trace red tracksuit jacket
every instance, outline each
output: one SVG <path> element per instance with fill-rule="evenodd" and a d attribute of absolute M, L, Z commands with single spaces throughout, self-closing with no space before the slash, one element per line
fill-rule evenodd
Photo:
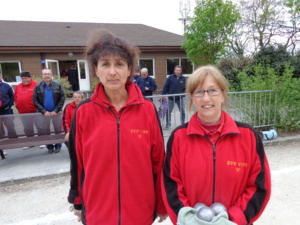
<path fill-rule="evenodd" d="M 71 163 L 71 189 L 69 195 L 69 202 L 74 203 L 75 208 L 83 208 L 83 220 L 89 225 L 149 225 L 153 222 L 155 213 L 166 214 L 161 194 L 161 174 L 164 157 L 164 144 L 161 128 L 155 107 L 150 101 L 144 99 L 138 86 L 128 80 L 126 87 L 128 94 L 128 101 L 118 113 L 107 100 L 101 83 L 96 86 L 94 95 L 79 106 L 74 116 L 76 123 L 72 123 L 71 127 L 69 148 Z"/>
<path fill-rule="evenodd" d="M 62 123 L 63 129 L 65 133 L 71 132 L 70 131 L 70 130 L 72 119 L 74 115 L 76 108 L 75 102 L 73 100 L 71 103 L 67 104 L 63 112 Z"/>
<path fill-rule="evenodd" d="M 33 101 L 33 94 L 35 86 L 39 83 L 36 81 L 32 80 L 28 86 L 26 86 L 21 83 L 16 86 L 14 96 L 17 110 L 18 109 L 19 114 L 26 113 L 33 113 L 37 111 L 37 109 L 34 104 Z"/>
<path fill-rule="evenodd" d="M 227 208 L 230 220 L 240 225 L 250 224 L 257 220 L 263 211 L 270 197 L 271 186 L 269 165 L 266 157 L 261 139 L 257 131 L 253 129 L 250 125 L 234 121 L 227 113 L 223 112 L 224 121 L 220 137 L 215 144 L 211 143 L 209 139 L 200 125 L 197 117 L 197 113 L 192 116 L 189 123 L 181 126 L 174 130 L 168 141 L 166 157 L 163 172 L 163 196 L 168 213 L 173 223 L 176 224 L 179 210 L 183 207 L 188 206 L 193 207 L 196 203 L 201 202 L 209 206 L 214 202 L 219 202 L 224 204 Z"/>

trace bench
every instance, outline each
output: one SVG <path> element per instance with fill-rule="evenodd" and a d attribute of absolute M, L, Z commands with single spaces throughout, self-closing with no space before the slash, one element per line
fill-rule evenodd
<path fill-rule="evenodd" d="M 3 149 L 12 149 L 26 147 L 45 145 L 50 144 L 63 143 L 65 134 L 62 129 L 62 112 L 59 112 L 56 118 L 46 118 L 40 113 L 15 114 L 7 115 L 0 115 L 0 154 L 2 159 L 4 159 Z"/>

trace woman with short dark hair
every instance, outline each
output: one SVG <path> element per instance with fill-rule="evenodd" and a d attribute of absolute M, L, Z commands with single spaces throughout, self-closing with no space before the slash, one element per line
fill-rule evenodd
<path fill-rule="evenodd" d="M 93 225 L 109 224 L 150 225 L 158 213 L 161 221 L 167 218 L 161 194 L 161 173 L 164 156 L 164 144 L 160 124 L 155 107 L 151 102 L 144 99 L 140 90 L 130 79 L 136 67 L 139 52 L 137 48 L 123 39 L 116 36 L 107 30 L 96 30 L 90 35 L 86 49 L 86 55 L 92 70 L 99 78 L 100 82 L 95 88 L 94 93 L 91 98 L 83 102 L 76 110 L 70 133 L 69 149 L 71 162 L 71 187 L 69 197 L 69 202 L 74 204 L 75 213 L 84 224 Z"/>

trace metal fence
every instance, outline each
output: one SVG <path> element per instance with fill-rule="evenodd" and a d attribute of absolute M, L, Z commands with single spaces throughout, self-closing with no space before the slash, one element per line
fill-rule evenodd
<path fill-rule="evenodd" d="M 269 90 L 264 91 L 256 91 L 234 92 L 229 92 L 228 95 L 229 100 L 229 104 L 227 112 L 232 116 L 234 120 L 247 123 L 251 125 L 256 128 L 274 128 L 276 120 L 277 94 L 275 91 Z M 185 116 L 184 121 L 185 122 L 189 121 L 190 117 L 196 112 L 193 108 L 190 113 L 187 109 L 190 100 L 188 94 L 176 94 L 174 95 L 159 95 L 147 96 L 147 98 L 151 99 L 157 108 L 161 123 L 164 130 L 164 135 L 165 137 L 169 136 L 173 129 L 180 125 L 182 122 L 181 114 L 179 109 L 181 105 L 184 105 L 184 112 Z M 169 99 L 173 101 L 174 105 L 173 109 L 169 115 L 170 121 L 170 127 L 166 129 L 169 125 L 167 120 L 168 116 L 168 112 L 170 112 L 168 101 Z"/>

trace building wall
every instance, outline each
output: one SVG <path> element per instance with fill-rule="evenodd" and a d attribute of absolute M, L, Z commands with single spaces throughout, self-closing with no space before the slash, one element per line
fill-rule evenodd
<path fill-rule="evenodd" d="M 19 54 L 14 53 L 12 54 L 0 54 L 0 61 L 20 61 L 21 63 L 21 70 L 24 71 L 30 71 L 31 74 L 37 76 L 41 74 L 41 70 L 40 55 L 39 53 L 17 53 Z"/>
<path fill-rule="evenodd" d="M 163 86 L 169 74 L 165 74 L 167 73 L 167 58 L 174 57 L 179 57 L 177 58 L 186 57 L 186 54 L 183 52 L 164 52 L 162 53 L 143 53 L 141 54 L 141 58 L 154 58 L 155 60 L 155 81 L 157 85 L 157 89 L 156 93 L 161 93 Z"/>
<path fill-rule="evenodd" d="M 36 53 L 16 53 L 8 54 L 10 53 L 0 54 L 0 61 L 5 61 L 9 60 L 18 61 L 20 60 L 21 64 L 21 71 L 29 71 L 34 76 L 40 76 L 42 68 L 44 68 L 45 65 L 41 63 L 41 60 L 46 59 L 51 59 L 55 60 L 64 61 L 64 63 L 60 66 L 60 70 L 64 67 L 68 65 L 68 62 L 73 63 L 71 62 L 80 59 L 84 59 L 83 53 L 79 52 L 80 53 L 73 52 L 73 56 L 69 56 L 68 52 L 62 52 L 58 53 L 52 52 L 54 53 L 42 53 L 44 54 Z M 181 51 L 182 52 L 164 52 L 162 53 L 158 52 L 144 53 L 142 52 L 140 56 L 142 58 L 151 58 L 155 59 L 155 80 L 157 84 L 158 88 L 156 93 L 161 93 L 164 83 L 167 77 L 166 70 L 167 72 L 167 64 L 166 62 L 168 57 L 186 57 L 185 53 Z M 90 72 L 90 78 L 91 88 L 98 82 L 98 78 Z"/>

